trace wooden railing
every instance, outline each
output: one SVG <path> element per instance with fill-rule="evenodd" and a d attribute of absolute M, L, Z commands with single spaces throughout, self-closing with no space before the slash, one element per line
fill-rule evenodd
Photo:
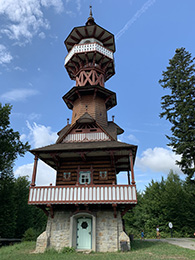
<path fill-rule="evenodd" d="M 85 203 L 90 204 L 111 204 L 115 203 L 122 204 L 134 204 L 137 202 L 136 191 L 136 185 L 85 185 L 83 186 L 50 186 L 34 187 L 30 187 L 29 198 L 28 203 L 37 205 L 50 204 L 81 204 Z"/>
<path fill-rule="evenodd" d="M 111 59 L 113 59 L 113 52 L 110 50 L 104 47 L 97 43 L 90 43 L 86 44 L 80 44 L 74 45 L 74 46 L 68 54 L 65 59 L 65 66 L 72 57 L 75 53 L 82 53 L 96 51 L 101 52 L 99 53 L 103 54 Z"/>

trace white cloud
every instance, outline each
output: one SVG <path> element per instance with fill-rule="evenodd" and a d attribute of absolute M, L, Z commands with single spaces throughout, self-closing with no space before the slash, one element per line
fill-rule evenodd
<path fill-rule="evenodd" d="M 37 120 L 41 118 L 41 114 L 32 113 L 27 116 L 28 118 L 28 120 Z"/>
<path fill-rule="evenodd" d="M 0 64 L 10 63 L 13 58 L 9 52 L 4 45 L 0 44 Z"/>
<path fill-rule="evenodd" d="M 25 134 L 21 135 L 20 138 L 23 141 L 28 140 L 32 146 L 37 148 L 40 147 L 55 143 L 55 142 L 57 138 L 57 133 L 52 131 L 50 127 L 47 127 L 43 125 L 38 125 L 35 123 L 31 126 L 29 122 L 27 122 L 27 126 L 30 131 L 29 134 L 25 135 Z M 40 186 L 45 185 L 50 185 L 50 183 L 55 186 L 56 175 L 56 171 L 49 166 L 44 163 L 43 161 L 39 160 L 38 162 L 36 178 L 36 185 Z M 29 176 L 29 180 L 31 181 L 33 169 L 33 163 L 23 165 L 17 168 L 14 173 L 16 177 L 21 176 Z"/>
<path fill-rule="evenodd" d="M 6 24 L 1 24 L 1 32 L 7 35 L 11 40 L 16 40 L 18 44 L 24 45 L 25 43 L 30 42 L 33 36 L 39 32 L 40 28 L 49 29 L 49 24 L 48 20 L 44 18 L 43 7 L 54 7 L 56 12 L 61 12 L 63 9 L 63 4 L 62 0 L 0 0 L 0 15 L 4 15 L 6 19 Z"/>
<path fill-rule="evenodd" d="M 63 1 L 59 0 L 41 0 L 41 4 L 45 7 L 49 7 L 53 6 L 57 13 L 58 13 L 62 12 L 64 8 L 63 5 Z"/>
<path fill-rule="evenodd" d="M 47 165 L 43 162 L 39 160 L 38 163 L 36 178 L 36 184 L 37 186 L 50 185 L 51 182 L 53 186 L 54 184 L 55 186 L 56 175 L 56 171 Z M 33 167 L 33 163 L 29 164 L 27 164 L 19 167 L 16 169 L 14 173 L 15 177 L 24 176 L 28 176 L 30 181 L 31 181 L 32 177 Z"/>
<path fill-rule="evenodd" d="M 31 143 L 33 147 L 40 147 L 52 144 L 57 140 L 57 134 L 56 132 L 52 132 L 51 127 L 47 126 L 47 127 L 43 125 L 38 125 L 35 123 L 31 126 L 29 122 L 27 120 L 27 127 L 28 127 L 30 131 L 29 136 L 28 136 L 30 140 L 30 145 Z"/>
<path fill-rule="evenodd" d="M 39 37 L 42 39 L 46 39 L 44 38 L 46 37 L 44 32 L 40 32 L 42 33 L 39 33 Z"/>
<path fill-rule="evenodd" d="M 171 149 L 167 149 L 159 147 L 155 147 L 154 149 L 149 148 L 143 152 L 141 158 L 137 157 L 136 162 L 136 167 L 140 168 L 143 170 L 149 169 L 154 172 L 159 172 L 167 174 L 169 173 L 171 169 L 175 172 L 180 173 L 181 173 L 181 171 L 174 161 L 179 160 L 180 160 L 180 156 L 175 154 Z"/>
<path fill-rule="evenodd" d="M 17 65 L 14 69 L 14 70 L 24 72 L 27 70 L 25 69 L 24 69 L 18 66 Z"/>
<path fill-rule="evenodd" d="M 116 35 L 116 40 L 118 40 L 129 28 L 133 23 L 137 21 L 137 20 L 142 14 L 146 12 L 148 8 L 156 2 L 156 0 L 148 0 L 135 14 L 125 25 Z"/>
<path fill-rule="evenodd" d="M 127 137 L 129 141 L 132 141 L 134 143 L 139 143 L 139 141 L 134 135 L 130 134 L 131 135 L 127 135 L 129 136 Z"/>
<path fill-rule="evenodd" d="M 22 101 L 27 99 L 28 97 L 33 96 L 38 94 L 38 91 L 37 91 L 33 89 L 14 89 L 16 90 L 12 90 L 5 93 L 0 96 L 0 98 L 9 102 L 16 101 Z"/>
<path fill-rule="evenodd" d="M 77 11 L 80 12 L 81 6 L 81 1 L 80 0 L 76 0 Z"/>

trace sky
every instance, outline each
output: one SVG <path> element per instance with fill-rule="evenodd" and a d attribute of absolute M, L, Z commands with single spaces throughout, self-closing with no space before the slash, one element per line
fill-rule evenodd
<path fill-rule="evenodd" d="M 4 104 L 9 103 L 13 106 L 11 116 L 11 126 L 15 131 L 19 131 L 23 142 L 29 141 L 32 149 L 55 143 L 58 133 L 67 123 L 67 118 L 71 118 L 71 112 L 62 100 L 62 96 L 76 84 L 69 77 L 64 67 L 64 59 L 67 55 L 67 51 L 64 45 L 64 41 L 74 27 L 83 26 L 89 16 L 89 5 L 92 5 L 93 16 L 96 23 L 115 35 L 116 49 L 114 56 L 116 74 L 106 82 L 105 87 L 117 93 L 117 106 L 108 111 L 108 119 L 112 120 L 114 114 L 116 123 L 125 130 L 124 134 L 119 136 L 119 140 L 130 144 L 139 145 L 134 169 L 137 189 L 141 191 L 153 180 L 160 181 L 162 176 L 166 178 L 171 169 L 183 179 L 186 179 L 174 161 L 180 158 L 172 152 L 171 148 L 167 146 L 168 141 L 165 135 L 170 135 L 170 125 L 168 121 L 158 118 L 161 111 L 161 97 L 168 93 L 158 83 L 167 67 L 177 48 L 183 47 L 195 57 L 195 0 L 189 0 L 90 0 L 0 0 L 0 102 Z M 33 168 L 34 157 L 29 151 L 25 156 L 17 159 L 14 168 L 15 177 L 28 175 L 31 180 Z M 37 185 L 48 185 L 55 182 L 55 172 L 39 160 L 37 176 Z M 126 173 L 120 173 L 118 177 L 118 183 L 127 183 Z"/>

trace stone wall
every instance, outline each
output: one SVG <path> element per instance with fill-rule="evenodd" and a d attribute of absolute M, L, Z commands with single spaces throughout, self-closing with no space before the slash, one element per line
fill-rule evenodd
<path fill-rule="evenodd" d="M 64 247 L 69 247 L 70 245 L 69 238 L 70 240 L 70 216 L 71 212 L 63 211 L 56 211 L 54 214 L 54 218 L 48 217 L 48 221 L 47 224 L 46 231 L 41 234 L 37 239 L 36 246 L 36 251 L 37 253 L 41 253 L 45 251 L 45 249 L 50 248 L 55 248 L 56 250 L 60 250 Z"/>
<path fill-rule="evenodd" d="M 72 238 L 77 237 L 69 232 L 74 232 L 75 228 L 70 227 L 70 223 L 71 211 L 55 211 L 54 218 L 49 217 L 47 224 L 46 231 L 41 234 L 37 239 L 36 252 L 43 252 L 47 248 L 55 248 L 56 250 L 60 250 L 64 247 L 68 247 L 77 242 L 70 241 Z M 115 219 L 113 210 L 108 211 L 100 211 L 96 212 L 95 216 L 96 226 L 96 232 L 92 231 L 96 236 L 96 251 L 101 252 L 112 252 L 120 250 L 120 241 L 119 237 L 123 232 L 121 215 L 118 211 Z"/>
<path fill-rule="evenodd" d="M 117 217 L 115 219 L 114 216 L 114 212 L 112 211 L 100 211 L 98 212 L 97 212 L 96 233 L 96 247 L 97 251 L 102 252 L 111 252 L 119 250 L 119 237 L 122 231 L 123 231 L 122 227 L 122 223 L 121 216 L 120 212 L 117 213 Z"/>

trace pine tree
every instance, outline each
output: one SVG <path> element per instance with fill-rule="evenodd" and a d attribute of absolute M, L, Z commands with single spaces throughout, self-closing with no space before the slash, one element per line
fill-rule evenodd
<path fill-rule="evenodd" d="M 171 131 L 173 136 L 166 136 L 169 140 L 168 145 L 172 147 L 173 151 L 177 154 L 181 155 L 181 160 L 176 162 L 180 167 L 184 174 L 187 174 L 189 179 L 191 179 L 194 177 L 195 169 L 195 71 L 194 58 L 192 58 L 190 53 L 185 50 L 185 48 L 176 49 L 176 50 L 173 58 L 169 60 L 169 65 L 167 68 L 167 70 L 162 73 L 163 78 L 159 82 L 161 86 L 165 89 L 169 89 L 171 93 L 166 95 L 161 98 L 161 106 L 163 111 L 160 115 L 161 118 L 164 117 L 172 124 Z"/>

